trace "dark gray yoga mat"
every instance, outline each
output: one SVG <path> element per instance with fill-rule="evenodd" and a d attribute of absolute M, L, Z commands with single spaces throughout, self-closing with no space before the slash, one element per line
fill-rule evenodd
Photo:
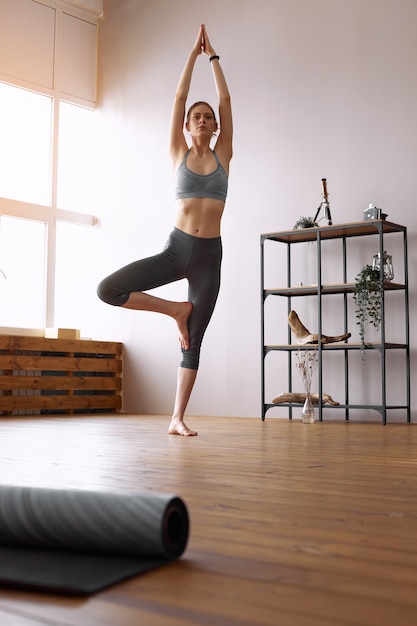
<path fill-rule="evenodd" d="M 0 586 L 70 594 L 90 594 L 130 577 L 170 562 L 180 557 L 184 551 L 188 540 L 189 522 L 187 509 L 181 498 L 170 494 L 133 494 L 11 486 L 0 486 Z"/>

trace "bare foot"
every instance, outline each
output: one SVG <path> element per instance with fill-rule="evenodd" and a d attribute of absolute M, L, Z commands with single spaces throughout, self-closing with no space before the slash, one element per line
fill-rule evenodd
<path fill-rule="evenodd" d="M 198 434 L 197 432 L 190 429 L 186 426 L 184 422 L 180 421 L 181 420 L 172 419 L 171 423 L 168 430 L 168 434 L 178 435 L 187 437 L 192 436 L 197 436 Z"/>
<path fill-rule="evenodd" d="M 188 320 L 192 311 L 192 302 L 184 302 L 179 304 L 179 308 L 178 313 L 175 317 L 177 323 L 179 334 L 179 340 L 180 344 L 183 349 L 188 350 L 189 348 L 189 339 Z"/>

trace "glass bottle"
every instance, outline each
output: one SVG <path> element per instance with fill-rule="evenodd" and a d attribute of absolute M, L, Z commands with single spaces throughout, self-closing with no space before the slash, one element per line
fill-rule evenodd
<path fill-rule="evenodd" d="M 312 402 L 310 393 L 306 393 L 306 397 L 302 411 L 302 419 L 303 423 L 311 423 L 315 422 L 315 410 Z"/>

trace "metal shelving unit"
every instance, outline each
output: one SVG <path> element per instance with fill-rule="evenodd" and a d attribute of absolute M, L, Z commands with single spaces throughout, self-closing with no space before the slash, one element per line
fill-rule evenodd
<path fill-rule="evenodd" d="M 288 327 L 288 343 L 284 345 L 265 345 L 265 300 L 271 297 L 283 297 L 287 299 L 288 315 L 292 308 L 292 298 L 317 296 L 318 335 L 322 336 L 323 312 L 323 299 L 330 294 L 340 294 L 343 299 L 344 321 L 344 333 L 348 332 L 348 299 L 354 288 L 354 283 L 348 281 L 347 270 L 347 242 L 348 238 L 375 235 L 378 239 L 380 255 L 383 259 L 384 245 L 384 238 L 391 233 L 402 233 L 402 240 L 404 271 L 404 283 L 385 282 L 382 297 L 382 319 L 379 342 L 366 344 L 366 350 L 375 350 L 379 352 L 381 365 L 381 396 L 380 403 L 359 405 L 349 403 L 349 352 L 361 350 L 361 345 L 347 342 L 312 346 L 304 345 L 303 349 L 318 349 L 318 387 L 319 401 L 318 408 L 319 420 L 323 421 L 323 412 L 327 407 L 322 404 L 323 390 L 323 353 L 333 351 L 342 351 L 344 355 L 344 380 L 345 402 L 331 408 L 345 410 L 345 419 L 349 421 L 349 411 L 355 409 L 373 409 L 381 414 L 383 425 L 387 420 L 387 411 L 392 410 L 405 410 L 407 422 L 411 422 L 410 411 L 410 366 L 407 234 L 406 227 L 384 220 L 375 220 L 263 234 L 260 236 L 261 254 L 261 376 L 262 398 L 262 421 L 271 407 L 287 407 L 290 420 L 295 404 L 285 403 L 277 405 L 266 401 L 265 376 L 267 355 L 272 352 L 286 352 L 288 360 L 288 391 L 292 392 L 292 356 L 295 350 L 301 349 L 298 344 L 291 344 L 291 331 Z M 291 250 L 294 243 L 317 242 L 317 285 L 310 286 L 292 285 L 291 270 L 292 259 Z M 406 388 L 404 405 L 387 405 L 387 374 L 386 353 L 391 350 L 399 350 L 405 353 Z M 386 291 L 400 291 L 404 293 L 404 309 L 405 339 L 404 343 L 394 343 L 386 340 L 385 331 L 385 295 Z M 286 245 L 287 285 L 280 288 L 265 288 L 265 244 L 268 240 Z M 343 279 L 340 284 L 322 284 L 322 246 L 325 241 L 339 239 L 342 243 L 342 267 Z M 381 263 L 381 279 L 383 279 L 383 267 Z"/>

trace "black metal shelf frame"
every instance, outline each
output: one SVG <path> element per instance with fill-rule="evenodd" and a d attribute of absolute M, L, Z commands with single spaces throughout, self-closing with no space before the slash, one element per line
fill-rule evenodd
<path fill-rule="evenodd" d="M 292 408 L 298 405 L 289 403 L 275 404 L 266 402 L 265 393 L 265 358 L 270 351 L 286 351 L 288 360 L 288 391 L 292 392 L 292 353 L 300 348 L 299 344 L 291 345 L 291 329 L 288 327 L 288 344 L 279 346 L 265 346 L 265 318 L 264 309 L 266 299 L 271 296 L 287 297 L 288 315 L 292 308 L 292 297 L 317 296 L 318 336 L 322 336 L 323 297 L 330 294 L 341 294 L 343 298 L 343 317 L 344 333 L 348 332 L 348 295 L 353 293 L 354 284 L 347 281 L 347 238 L 374 235 L 378 237 L 380 257 L 383 258 L 384 246 L 384 235 L 391 233 L 403 233 L 404 277 L 404 284 L 385 282 L 382 294 L 382 319 L 379 342 L 366 345 L 365 350 L 377 350 L 381 357 L 381 404 L 349 404 L 349 351 L 362 349 L 360 345 L 347 343 L 333 344 L 304 345 L 302 349 L 316 349 L 318 353 L 318 388 L 319 400 L 318 407 L 319 421 L 323 421 L 323 407 L 322 352 L 335 351 L 344 351 L 344 386 L 345 396 L 344 403 L 336 406 L 331 405 L 332 409 L 343 409 L 345 413 L 345 420 L 349 421 L 349 411 L 355 409 L 372 409 L 380 412 L 383 424 L 387 423 L 387 410 L 406 410 L 407 422 L 411 422 L 410 407 L 410 369 L 408 268 L 407 227 L 384 220 L 369 221 L 263 234 L 260 236 L 261 256 L 261 382 L 262 421 L 265 421 L 266 412 L 273 407 L 288 407 L 289 419 L 292 419 Z M 298 243 L 313 242 L 317 242 L 317 285 L 292 287 L 291 282 L 291 245 Z M 406 369 L 406 403 L 402 405 L 387 405 L 387 375 L 386 354 L 387 350 L 404 350 Z M 405 343 L 387 342 L 385 332 L 385 291 L 404 291 Z M 287 274 L 287 286 L 272 289 L 265 287 L 265 244 L 266 240 L 286 244 Z M 322 242 L 331 239 L 342 239 L 342 269 L 343 283 L 336 285 L 322 285 Z M 383 281 L 383 266 L 381 262 L 380 270 Z"/>

